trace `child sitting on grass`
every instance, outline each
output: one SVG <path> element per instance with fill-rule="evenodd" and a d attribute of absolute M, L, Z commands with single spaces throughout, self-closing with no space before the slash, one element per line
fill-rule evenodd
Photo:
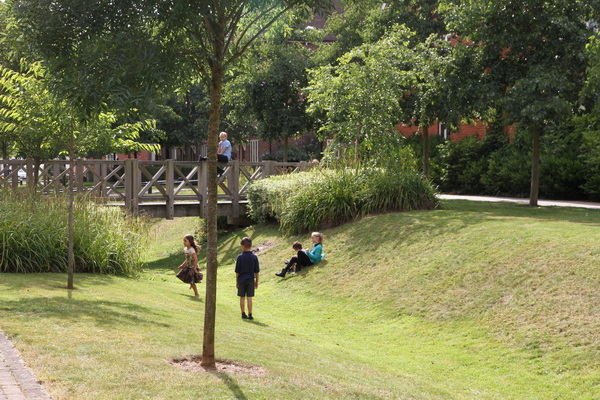
<path fill-rule="evenodd" d="M 302 249 L 302 245 L 298 242 L 295 242 L 292 247 L 297 251 L 297 255 L 293 257 L 286 263 L 286 267 L 279 273 L 276 273 L 277 276 L 284 277 L 290 270 L 294 269 L 295 272 L 299 272 L 301 268 L 309 266 L 323 259 L 325 255 L 322 252 L 323 235 L 318 232 L 313 232 L 311 236 L 311 240 L 313 243 L 313 248 L 309 251 Z"/>

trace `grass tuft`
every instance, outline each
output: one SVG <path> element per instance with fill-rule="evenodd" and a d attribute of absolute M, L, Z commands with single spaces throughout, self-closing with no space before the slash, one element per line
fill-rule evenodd
<path fill-rule="evenodd" d="M 271 219 L 279 221 L 281 230 L 289 234 L 305 232 L 332 227 L 365 215 L 394 211 L 405 211 L 419 209 L 433 209 L 437 204 L 434 188 L 417 173 L 410 171 L 394 171 L 372 168 L 365 168 L 360 170 L 350 169 L 316 169 L 303 173 L 269 178 L 255 182 L 248 190 L 250 216 L 261 223 Z"/>
<path fill-rule="evenodd" d="M 67 197 L 42 196 L 25 193 L 4 193 L 0 199 L 0 272 L 34 273 L 45 272 L 67 272 Z M 88 273 L 117 274 L 133 276 L 141 269 L 140 258 L 147 232 L 147 225 L 143 219 L 130 217 L 117 207 L 103 207 L 84 199 L 77 199 L 74 205 L 74 248 L 76 260 L 75 271 Z"/>

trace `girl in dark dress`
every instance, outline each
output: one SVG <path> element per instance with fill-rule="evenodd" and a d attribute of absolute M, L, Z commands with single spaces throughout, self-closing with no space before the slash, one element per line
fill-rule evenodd
<path fill-rule="evenodd" d="M 200 283 L 202 279 L 202 275 L 198 269 L 198 260 L 197 255 L 199 252 L 199 246 L 196 244 L 192 235 L 186 235 L 183 240 L 185 260 L 179 267 L 180 271 L 177 275 L 177 277 L 184 282 L 190 284 L 190 289 L 193 289 L 195 297 L 199 297 L 199 294 L 195 283 Z"/>

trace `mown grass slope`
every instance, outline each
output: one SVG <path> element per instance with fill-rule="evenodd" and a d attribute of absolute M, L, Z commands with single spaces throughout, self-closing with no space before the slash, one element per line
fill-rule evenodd
<path fill-rule="evenodd" d="M 275 227 L 257 226 L 228 235 L 220 242 L 216 356 L 265 368 L 265 375 L 189 372 L 170 365 L 169 359 L 201 353 L 204 304 L 174 278 L 175 266 L 181 262 L 181 238 L 196 229 L 197 219 L 157 221 L 148 253 L 148 267 L 140 279 L 77 274 L 75 292 L 65 291 L 65 274 L 0 275 L 0 327 L 9 335 L 56 399 L 194 399 L 198 398 L 297 399 L 600 399 L 600 321 L 600 212 L 580 209 L 530 208 L 518 205 L 447 201 L 440 210 L 387 214 L 370 217 L 324 232 L 326 260 L 284 280 L 274 275 L 291 252 L 290 244 L 297 239 L 309 246 L 309 236 L 281 237 Z M 239 240 L 249 234 L 261 251 L 261 281 L 255 300 L 255 322 L 240 320 L 233 271 Z"/>

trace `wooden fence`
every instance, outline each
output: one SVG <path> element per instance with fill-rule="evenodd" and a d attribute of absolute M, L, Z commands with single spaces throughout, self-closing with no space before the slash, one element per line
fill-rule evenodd
<path fill-rule="evenodd" d="M 73 188 L 80 195 L 93 197 L 96 201 L 111 205 L 123 206 L 136 215 L 143 211 L 150 215 L 171 219 L 177 216 L 206 216 L 207 208 L 207 161 L 194 162 L 169 160 L 157 161 L 142 161 L 135 159 L 117 161 L 76 159 L 72 162 L 63 160 L 50 160 L 37 165 L 33 159 L 25 160 L 0 160 L 0 190 L 16 190 L 23 186 L 38 193 L 45 194 L 59 193 L 69 190 L 70 174 L 74 176 Z M 265 177 L 304 171 L 313 166 L 309 162 L 287 163 L 270 161 L 256 162 L 231 161 L 225 164 L 218 165 L 225 170 L 218 180 L 218 191 L 219 215 L 227 215 L 232 221 L 245 215 L 246 207 L 246 190 L 252 182 Z"/>

